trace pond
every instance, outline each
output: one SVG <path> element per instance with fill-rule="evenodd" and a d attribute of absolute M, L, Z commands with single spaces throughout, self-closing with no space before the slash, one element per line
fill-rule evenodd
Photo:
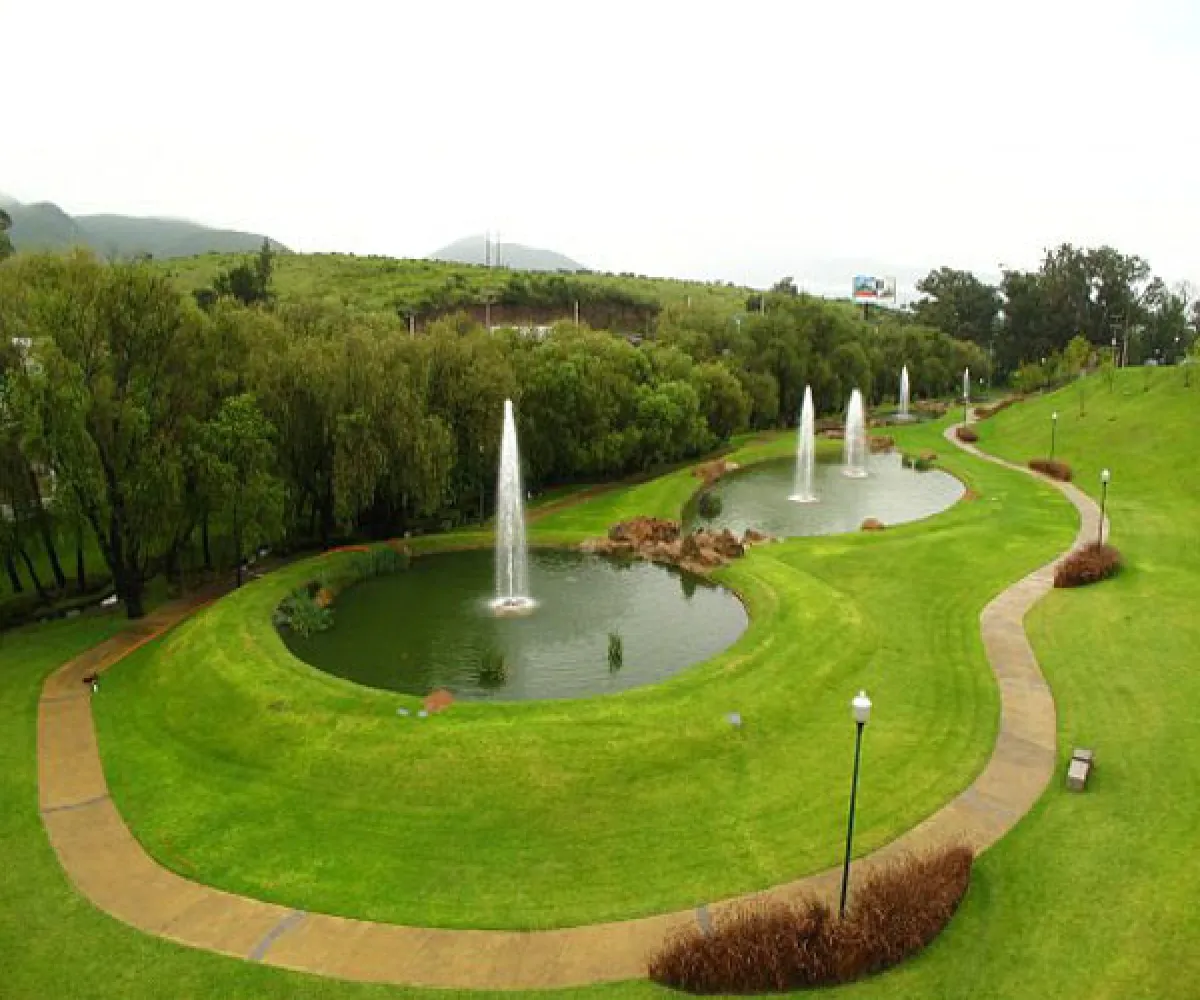
<path fill-rule="evenodd" d="M 572 551 L 537 549 L 530 551 L 530 589 L 539 606 L 529 617 L 495 617 L 487 607 L 493 588 L 493 553 L 486 549 L 417 557 L 407 571 L 364 581 L 340 594 L 334 606 L 335 625 L 306 639 L 284 631 L 284 639 L 293 654 L 317 668 L 361 684 L 422 696 L 443 687 L 459 698 L 503 700 L 574 698 L 616 692 L 662 680 L 725 649 L 740 636 L 749 622 L 744 607 L 732 592 L 702 579 L 644 562 L 623 563 Z M 620 663 L 610 661 L 610 633 L 619 635 Z M 504 669 L 496 671 L 497 657 L 503 657 Z"/>
<path fill-rule="evenodd" d="M 938 470 L 918 472 L 904 465 L 899 452 L 868 456 L 868 477 L 859 479 L 843 476 L 841 463 L 817 462 L 814 473 L 814 490 L 819 502 L 802 504 L 788 500 L 793 491 L 795 463 L 790 459 L 757 464 L 720 479 L 710 491 L 720 499 L 720 513 L 710 518 L 700 516 L 697 503 L 691 503 L 685 517 L 687 527 L 729 528 L 740 534 L 750 527 L 776 537 L 810 536 L 858 531 L 866 518 L 874 518 L 889 526 L 928 517 L 953 505 L 965 492 L 961 480 Z"/>

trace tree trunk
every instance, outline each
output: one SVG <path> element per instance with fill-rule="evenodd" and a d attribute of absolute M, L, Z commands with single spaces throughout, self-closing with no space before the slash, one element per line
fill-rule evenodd
<path fill-rule="evenodd" d="M 145 615 L 144 602 L 144 583 L 136 572 L 130 572 L 125 574 L 127 578 L 121 590 L 123 594 L 128 619 L 133 620 L 141 618 Z"/>
<path fill-rule="evenodd" d="M 21 580 L 11 553 L 6 552 L 4 555 L 4 566 L 10 582 L 11 588 L 14 594 L 19 594 L 24 592 L 24 586 Z"/>
<path fill-rule="evenodd" d="M 235 550 L 236 580 L 236 586 L 240 588 L 243 584 L 243 565 L 242 550 L 243 552 L 241 525 L 238 511 L 235 505 L 233 512 L 233 538 Z"/>
<path fill-rule="evenodd" d="M 34 505 L 34 516 L 58 589 L 65 590 L 67 581 L 57 554 L 51 522 L 42 502 L 38 480 L 32 466 L 27 464 L 27 477 L 32 501 Z"/>
<path fill-rule="evenodd" d="M 204 567 L 206 571 L 210 572 L 214 569 L 211 549 L 209 527 L 209 519 L 208 514 L 206 511 L 202 518 L 201 526 Z"/>
<path fill-rule="evenodd" d="M 81 524 L 76 531 L 76 579 L 77 591 L 81 594 L 87 590 L 86 568 L 84 546 L 84 532 Z"/>
<path fill-rule="evenodd" d="M 39 597 L 46 601 L 49 597 L 48 594 L 37 575 L 36 570 L 28 554 L 25 549 L 21 546 L 19 553 L 26 567 L 27 572 Z"/>

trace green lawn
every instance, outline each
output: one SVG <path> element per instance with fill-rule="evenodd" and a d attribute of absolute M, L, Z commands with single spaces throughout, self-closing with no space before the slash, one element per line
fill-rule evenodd
<path fill-rule="evenodd" d="M 754 618 L 746 635 L 726 653 L 661 685 L 585 702 L 467 705 L 420 724 L 395 717 L 403 697 L 365 689 L 317 673 L 289 655 L 270 625 L 270 610 L 288 588 L 312 573 L 311 565 L 291 567 L 244 590 L 121 665 L 106 686 L 97 714 L 107 773 L 120 809 L 146 847 L 167 866 L 216 885 L 308 909 L 406 923 L 455 927 L 540 927 L 570 925 L 684 907 L 781 882 L 837 863 L 842 838 L 850 732 L 847 701 L 862 686 L 880 705 L 870 739 L 857 846 L 863 852 L 894 838 L 967 785 L 981 767 L 994 739 L 998 697 L 980 645 L 977 613 L 994 593 L 1068 544 L 1073 522 L 1064 500 L 1031 480 L 948 453 L 946 465 L 965 471 L 985 499 L 960 505 L 939 519 L 878 534 L 802 540 L 757 549 L 722 576 L 744 595 Z M 560 540 L 604 530 L 609 521 L 635 513 L 674 514 L 699 482 L 685 469 L 650 483 L 610 492 L 538 522 L 532 537 Z M 747 446 L 763 457 L 792 446 L 785 436 Z M 945 452 L 935 427 L 904 432 Z M 733 709 L 747 720 L 739 734 L 724 719 Z"/>
<path fill-rule="evenodd" d="M 1029 817 L 979 862 L 969 896 L 946 932 L 926 953 L 891 973 L 829 994 L 886 1000 L 1091 998 L 1185 1000 L 1197 994 L 1200 931 L 1193 903 L 1200 887 L 1193 846 L 1200 805 L 1200 728 L 1195 721 L 1200 624 L 1192 611 L 1200 583 L 1200 550 L 1194 533 L 1200 469 L 1175 442 L 1200 414 L 1200 385 L 1185 391 L 1176 372 L 1162 372 L 1146 394 L 1138 372 L 1122 376 L 1115 394 L 1093 384 L 1083 421 L 1071 393 L 1028 402 L 980 425 L 984 446 L 1018 460 L 1046 451 L 1049 410 L 1061 411 L 1059 451 L 1093 492 L 1097 469 L 1111 466 L 1114 537 L 1131 564 L 1122 578 L 1096 587 L 1051 595 L 1029 617 L 1036 648 L 1057 695 L 1064 753 L 1076 741 L 1095 746 L 1099 762 L 1092 786 L 1083 796 L 1052 787 Z M 445 997 L 443 993 L 365 987 L 301 977 L 183 949 L 142 935 L 95 912 L 67 887 L 36 816 L 34 737 L 36 699 L 42 678 L 61 658 L 101 637 L 86 620 L 0 638 L 0 840 L 7 861 L 0 874 L 0 995 L 13 1000 L 85 997 Z M 928 617 L 923 638 L 945 662 L 957 640 L 941 634 L 938 604 L 958 605 L 962 580 L 990 574 L 998 547 L 1020 547 L 1029 523 L 1036 532 L 1070 534 L 1070 519 L 1051 493 L 1025 489 L 1015 475 L 986 469 L 969 460 L 949 459 L 955 468 L 970 468 L 982 498 L 939 518 L 880 536 L 877 552 L 903 546 L 902 577 L 940 545 L 949 549 L 932 590 L 923 572 L 878 594 L 856 592 L 863 582 L 854 574 L 823 578 L 814 571 L 842 573 L 852 561 L 828 551 L 807 554 L 804 542 L 763 551 L 779 566 L 800 561 L 816 588 L 832 581 L 844 603 L 875 617 L 873 600 L 902 601 Z M 873 680 L 879 708 L 868 737 L 864 774 L 863 816 L 878 802 L 884 775 L 896 781 L 879 734 L 897 722 L 889 707 L 905 697 Z M 633 983 L 553 996 L 666 997 L 648 984 Z M 908 637 L 889 635 L 875 658 L 889 664 L 908 654 Z M 870 553 L 869 541 L 852 538 L 813 543 L 814 550 L 844 546 L 846 555 Z M 236 729 L 237 720 L 216 718 L 210 729 Z M 696 819 L 690 815 L 669 831 L 673 839 Z M 883 565 L 863 559 L 862 574 Z M 947 700 L 941 717 L 960 711 Z M 788 780 L 801 769 L 788 761 Z"/>

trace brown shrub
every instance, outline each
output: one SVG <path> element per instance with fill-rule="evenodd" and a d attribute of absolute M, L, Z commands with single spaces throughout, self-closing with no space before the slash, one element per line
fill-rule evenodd
<path fill-rule="evenodd" d="M 883 453 L 890 451 L 895 448 L 895 441 L 893 437 L 888 435 L 873 435 L 868 438 L 868 445 L 869 449 L 872 454 Z"/>
<path fill-rule="evenodd" d="M 884 530 L 885 526 L 883 522 L 876 518 L 872 517 L 865 518 L 860 526 L 862 531 L 879 531 Z"/>
<path fill-rule="evenodd" d="M 1022 396 L 1012 396 L 1000 400 L 993 404 L 985 406 L 976 406 L 975 411 L 977 419 L 987 419 L 1006 409 L 1021 400 Z"/>
<path fill-rule="evenodd" d="M 955 430 L 956 437 L 961 441 L 968 443 L 973 443 L 978 441 L 978 433 L 972 427 L 965 425 L 958 425 Z"/>
<path fill-rule="evenodd" d="M 1067 464 L 1058 460 L 1042 459 L 1032 459 L 1027 463 L 1030 468 L 1051 478 L 1065 482 L 1071 481 L 1073 474 L 1071 467 Z"/>
<path fill-rule="evenodd" d="M 1122 557 L 1115 547 L 1097 542 L 1092 542 L 1071 553 L 1058 564 L 1055 571 L 1054 585 L 1058 588 L 1078 587 L 1097 582 L 1113 576 L 1119 571 L 1122 565 Z"/>
<path fill-rule="evenodd" d="M 846 919 L 838 919 L 827 903 L 811 899 L 793 905 L 779 904 L 751 907 L 725 916 L 709 935 L 695 928 L 678 934 L 649 962 L 649 977 L 665 985 L 695 993 L 780 991 L 845 982 L 890 967 L 929 944 L 949 921 L 967 889 L 973 857 L 970 848 L 956 846 L 935 851 L 920 857 L 906 857 L 872 871 L 853 893 Z"/>

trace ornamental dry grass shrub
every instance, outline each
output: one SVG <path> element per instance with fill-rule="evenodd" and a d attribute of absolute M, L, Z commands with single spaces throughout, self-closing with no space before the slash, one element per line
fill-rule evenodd
<path fill-rule="evenodd" d="M 968 443 L 974 443 L 978 441 L 978 433 L 972 427 L 964 425 L 958 425 L 955 431 L 956 437 L 961 441 Z"/>
<path fill-rule="evenodd" d="M 1073 471 L 1068 464 L 1057 460 L 1043 459 L 1031 459 L 1028 463 L 1029 468 L 1059 481 L 1070 482 L 1073 476 Z"/>
<path fill-rule="evenodd" d="M 1070 554 L 1059 563 L 1055 571 L 1054 585 L 1058 588 L 1066 588 L 1082 586 L 1101 581 L 1115 575 L 1122 567 L 1122 557 L 1115 547 L 1097 542 L 1092 542 Z"/>
<path fill-rule="evenodd" d="M 758 993 L 843 983 L 889 967 L 927 946 L 950 920 L 968 887 L 973 855 L 968 847 L 954 846 L 923 855 L 902 858 L 872 872 L 852 894 L 846 919 L 837 919 L 828 903 L 810 899 L 794 905 L 777 904 L 744 909 L 722 919 L 714 931 L 707 935 L 695 928 L 673 937 L 650 963 L 649 976 L 661 984 L 695 993 Z"/>
<path fill-rule="evenodd" d="M 1018 402 L 1023 397 L 1017 396 L 1003 398 L 992 405 L 978 406 L 974 409 L 977 419 L 987 419 L 994 416 Z"/>

